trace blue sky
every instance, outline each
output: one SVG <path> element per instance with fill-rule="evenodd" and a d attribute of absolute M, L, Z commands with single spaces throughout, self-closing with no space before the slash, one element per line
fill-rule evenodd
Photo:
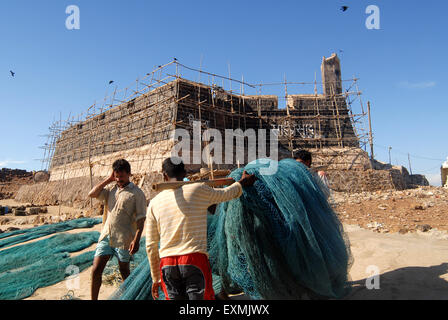
<path fill-rule="evenodd" d="M 358 76 L 363 101 L 371 101 L 376 159 L 388 162 L 388 146 L 392 146 L 391 163 L 408 166 L 407 152 L 411 154 L 412 172 L 425 174 L 433 184 L 440 184 L 440 165 L 448 155 L 446 138 L 448 113 L 447 102 L 443 95 L 448 90 L 446 54 L 447 50 L 445 15 L 448 9 L 446 1 L 365 1 L 361 0 L 265 1 L 129 1 L 77 0 L 4 1 L 0 1 L 0 121 L 2 129 L 0 144 L 0 166 L 40 170 L 43 151 L 38 147 L 45 144 L 48 127 L 54 119 L 82 112 L 95 101 L 104 98 L 110 80 L 123 87 L 150 71 L 155 66 L 169 62 L 174 56 L 185 65 L 199 67 L 202 56 L 202 67 L 211 72 L 226 75 L 230 63 L 232 76 L 252 83 L 282 81 L 285 74 L 289 81 L 313 81 L 317 71 L 319 81 L 321 58 L 335 52 L 340 54 L 343 79 Z M 369 30 L 365 27 L 366 7 L 372 4 L 380 8 L 380 30 Z M 67 5 L 76 5 L 80 8 L 81 30 L 66 30 Z M 346 13 L 339 10 L 341 5 L 350 6 Z M 9 69 L 17 73 L 13 79 L 9 73 Z M 300 93 L 312 93 L 312 88 L 308 88 Z"/>

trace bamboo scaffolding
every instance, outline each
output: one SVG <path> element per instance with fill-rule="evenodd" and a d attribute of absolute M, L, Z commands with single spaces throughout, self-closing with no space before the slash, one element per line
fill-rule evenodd
<path fill-rule="evenodd" d="M 168 139 L 175 128 L 190 128 L 189 123 L 179 115 L 180 109 L 185 114 L 196 110 L 202 128 L 207 130 L 208 126 L 203 124 L 203 120 L 214 124 L 213 127 L 219 130 L 227 129 L 227 125 L 249 128 L 272 128 L 273 124 L 281 124 L 287 130 L 286 140 L 284 136 L 278 137 L 280 141 L 287 141 L 287 146 L 291 153 L 299 147 L 305 146 L 317 148 L 332 147 L 335 143 L 339 147 L 349 147 L 357 139 L 363 144 L 362 121 L 366 117 L 357 83 L 359 79 L 341 80 L 344 82 L 353 81 L 349 88 L 345 93 L 336 93 L 331 85 L 332 94 L 326 97 L 317 93 L 317 81 L 311 82 L 288 82 L 285 75 L 283 82 L 252 84 L 245 81 L 244 76 L 240 80 L 232 79 L 229 64 L 227 77 L 207 72 L 202 70 L 202 62 L 199 70 L 185 66 L 174 60 L 135 80 L 134 84 L 122 90 L 115 89 L 111 95 L 107 94 L 100 109 L 95 103 L 88 108 L 85 117 L 79 115 L 77 120 L 68 120 L 64 123 L 53 123 L 44 151 L 43 166 L 56 167 L 77 161 L 88 160 L 89 166 L 105 165 L 92 160 L 95 157 L 140 147 L 155 143 L 157 150 L 153 150 L 148 157 L 141 157 L 140 160 L 149 160 L 148 170 L 152 169 L 155 161 L 160 160 L 159 153 L 162 144 L 157 143 Z M 277 101 L 284 99 L 286 103 L 286 109 L 270 109 L 265 107 L 266 100 L 262 94 L 262 88 L 273 88 L 280 85 L 284 87 L 284 97 L 275 96 Z M 289 85 L 307 85 L 314 84 L 314 95 L 288 95 Z M 296 123 L 311 123 L 317 132 L 313 131 L 313 137 L 306 137 L 298 135 L 295 129 Z M 296 110 L 294 103 L 290 105 L 287 99 L 305 99 L 310 106 Z M 199 83 L 181 77 L 182 69 L 199 74 Z M 341 122 L 350 121 L 354 133 L 344 137 Z M 360 101 L 362 113 L 353 113 L 351 95 Z M 201 82 L 201 75 L 208 75 L 209 85 Z M 232 83 L 239 83 L 239 92 L 233 92 Z M 323 132 L 328 130 L 337 136 L 324 137 Z M 216 85 L 215 78 L 222 79 L 222 88 Z M 195 88 L 196 92 L 195 96 L 188 91 L 190 87 Z M 246 90 L 255 90 L 254 95 L 248 95 Z M 224 80 L 228 80 L 228 89 L 224 88 Z M 168 71 L 170 67 L 175 67 L 175 72 Z M 334 123 L 334 129 L 329 125 L 330 121 Z M 351 91 L 351 87 L 356 87 L 356 91 Z"/>

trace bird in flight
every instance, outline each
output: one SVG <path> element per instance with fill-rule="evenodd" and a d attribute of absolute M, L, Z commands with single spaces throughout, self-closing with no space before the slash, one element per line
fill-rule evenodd
<path fill-rule="evenodd" d="M 342 9 L 340 10 L 344 12 L 350 7 L 347 6 L 343 6 L 339 9 Z"/>
<path fill-rule="evenodd" d="M 15 76 L 15 72 L 14 72 L 10 70 L 11 76 L 14 77 Z"/>
<path fill-rule="evenodd" d="M 109 83 L 109 85 L 115 82 L 112 80 L 110 80 Z"/>

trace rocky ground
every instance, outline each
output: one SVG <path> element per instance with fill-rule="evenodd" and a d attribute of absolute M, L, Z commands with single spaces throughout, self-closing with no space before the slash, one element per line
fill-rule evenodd
<path fill-rule="evenodd" d="M 22 185 L 29 184 L 33 183 L 33 172 L 28 172 L 24 170 L 12 169 L 2 168 L 0 171 L 0 199 L 7 199 L 14 198 L 17 192 Z"/>
<path fill-rule="evenodd" d="M 428 187 L 400 191 L 367 192 L 355 194 L 333 192 L 331 202 L 344 225 L 344 229 L 348 237 L 354 262 L 349 274 L 355 287 L 347 299 L 448 299 L 448 265 L 445 261 L 448 251 L 446 244 L 448 237 L 448 189 Z M 38 206 L 9 200 L 0 200 L 0 205 L 15 209 L 13 212 L 0 216 L 0 229 L 4 232 L 11 228 L 28 228 L 39 225 L 58 222 L 85 216 L 98 216 L 102 213 L 95 209 L 80 209 L 62 206 Z M 67 284 L 63 281 L 57 284 L 37 290 L 29 299 L 60 299 L 68 293 Z M 91 266 L 80 274 L 80 287 L 73 292 L 74 299 L 89 299 Z M 109 276 L 104 276 L 99 299 L 106 299 L 116 290 L 118 275 L 118 271 Z M 381 281 L 381 289 L 369 290 L 366 285 L 370 280 L 372 266 L 377 268 Z M 79 229 L 67 231 L 72 233 L 101 230 L 101 223 L 90 229 Z M 94 244 L 82 252 L 96 249 Z"/>
<path fill-rule="evenodd" d="M 332 199 L 333 205 L 341 220 L 345 224 L 358 225 L 363 228 L 383 233 L 391 233 L 398 232 L 403 234 L 405 233 L 419 231 L 423 232 L 448 231 L 448 189 L 439 187 L 420 187 L 420 188 L 397 191 L 394 190 L 388 191 L 366 192 L 353 194 L 337 192 L 333 192 Z"/>
<path fill-rule="evenodd" d="M 331 202 L 340 219 L 344 224 L 357 225 L 362 228 L 382 233 L 393 233 L 398 232 L 402 234 L 410 232 L 445 232 L 448 236 L 448 189 L 439 187 L 422 187 L 414 189 L 354 193 L 332 192 Z M 10 227 L 20 228 L 31 227 L 44 224 L 60 222 L 76 218 L 101 215 L 98 208 L 77 209 L 72 207 L 58 206 L 41 206 L 20 203 L 13 200 L 0 200 L 0 205 L 9 206 L 10 214 L 0 215 L 0 233 Z"/>
<path fill-rule="evenodd" d="M 22 229 L 34 227 L 46 224 L 51 224 L 84 217 L 91 217 L 101 215 L 101 212 L 97 209 L 93 208 L 93 209 L 88 208 L 83 210 L 64 206 L 38 206 L 31 204 L 26 204 L 17 202 L 11 199 L 6 200 L 0 200 L 0 207 L 8 207 L 10 213 L 4 214 L 0 214 L 0 233 L 12 231 L 18 229 Z"/>

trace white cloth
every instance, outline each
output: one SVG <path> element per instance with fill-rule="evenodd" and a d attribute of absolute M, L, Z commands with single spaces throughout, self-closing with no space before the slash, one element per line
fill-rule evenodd
<path fill-rule="evenodd" d="M 313 171 L 311 171 L 313 176 L 318 184 L 322 192 L 323 192 L 327 199 L 330 197 L 331 192 L 330 190 L 328 178 L 324 175 L 318 174 L 317 172 Z"/>

